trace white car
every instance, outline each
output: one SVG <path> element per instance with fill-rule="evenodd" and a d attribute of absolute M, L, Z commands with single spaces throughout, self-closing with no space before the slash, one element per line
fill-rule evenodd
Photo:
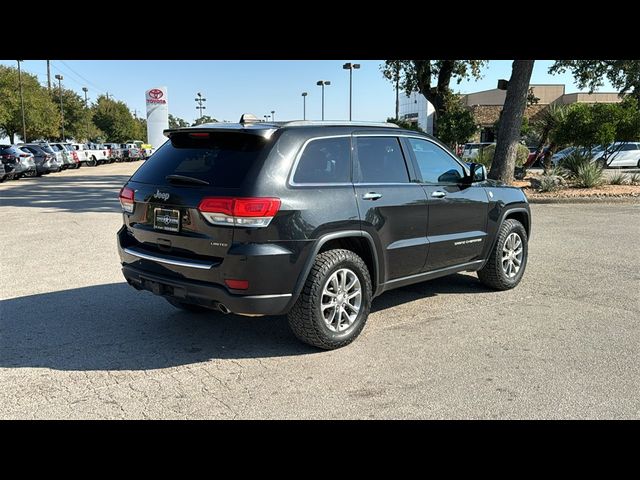
<path fill-rule="evenodd" d="M 616 142 L 609 146 L 603 154 L 602 150 L 595 155 L 594 156 L 594 160 L 602 163 L 606 161 L 606 165 L 611 168 L 626 167 L 635 167 L 640 168 L 640 142 Z"/>
<path fill-rule="evenodd" d="M 477 158 L 480 151 L 486 147 L 490 145 L 495 145 L 495 143 L 489 142 L 483 142 L 481 143 L 469 143 L 465 144 L 464 149 L 462 155 L 462 159 L 466 162 L 472 161 Z"/>

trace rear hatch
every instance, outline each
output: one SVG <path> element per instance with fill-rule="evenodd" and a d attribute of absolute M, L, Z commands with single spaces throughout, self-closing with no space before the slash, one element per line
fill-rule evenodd
<path fill-rule="evenodd" d="M 148 160 L 136 171 L 121 193 L 121 202 L 127 202 L 122 198 L 133 196 L 133 212 L 124 214 L 126 228 L 121 239 L 123 247 L 131 247 L 146 254 L 220 265 L 233 242 L 234 222 L 225 215 L 213 218 L 200 203 L 206 198 L 218 205 L 226 199 L 241 196 L 242 184 L 251 171 L 259 167 L 267 153 L 268 140 L 256 135 L 238 132 L 225 132 L 197 133 L 180 132 L 172 134 L 171 138 Z M 151 262 L 143 262 L 144 267 L 161 273 L 182 275 L 193 270 L 155 265 Z"/>

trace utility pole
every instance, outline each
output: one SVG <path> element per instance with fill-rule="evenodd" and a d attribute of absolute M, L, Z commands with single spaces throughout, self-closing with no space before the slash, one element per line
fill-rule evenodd
<path fill-rule="evenodd" d="M 51 90 L 51 77 L 50 64 L 50 60 L 48 60 L 46 61 L 47 67 L 47 81 L 49 93 Z"/>
<path fill-rule="evenodd" d="M 82 89 L 84 93 L 85 99 L 85 109 L 87 110 L 86 115 L 86 137 L 87 143 L 89 140 L 89 120 L 88 103 L 88 99 L 87 95 L 88 89 L 87 87 L 83 87 Z"/>
<path fill-rule="evenodd" d="M 62 121 L 61 128 L 62 126 L 62 134 L 61 141 L 65 142 L 64 123 L 64 116 L 63 101 L 62 92 L 61 81 L 63 80 L 63 76 L 56 73 L 55 77 L 59 82 L 59 88 L 60 102 Z"/>
<path fill-rule="evenodd" d="M 26 134 L 26 125 L 25 118 L 24 101 L 22 84 L 21 75 L 21 71 L 20 62 L 23 60 L 17 60 L 18 65 L 19 83 L 19 89 L 21 105 L 22 124 L 23 128 L 23 132 L 22 141 L 25 142 L 27 141 Z"/>
<path fill-rule="evenodd" d="M 110 99 L 109 94 L 109 92 L 106 92 L 106 97 L 108 101 Z"/>

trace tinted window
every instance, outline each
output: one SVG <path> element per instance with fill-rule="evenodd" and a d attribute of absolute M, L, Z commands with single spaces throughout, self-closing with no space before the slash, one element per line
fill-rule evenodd
<path fill-rule="evenodd" d="M 350 182 L 350 157 L 351 145 L 350 138 L 346 137 L 342 138 L 329 138 L 313 140 L 306 145 L 299 160 L 293 180 L 296 183 L 341 183 Z"/>
<path fill-rule="evenodd" d="M 207 138 L 192 138 L 186 133 L 172 135 L 171 139 L 163 144 L 152 157 L 143 164 L 132 177 L 133 181 L 155 184 L 167 184 L 166 176 L 171 174 L 193 177 L 207 181 L 211 186 L 228 187 L 239 187 L 249 170 L 265 146 L 265 139 L 256 135 L 240 133 L 224 133 L 220 134 L 212 133 Z"/>
<path fill-rule="evenodd" d="M 356 180 L 363 183 L 409 183 L 409 176 L 398 138 L 394 137 L 356 137 L 356 144 L 358 159 L 358 170 Z"/>
<path fill-rule="evenodd" d="M 409 141 L 414 152 L 422 178 L 425 183 L 432 183 L 436 184 L 443 183 L 456 183 L 464 177 L 464 169 L 446 152 L 441 148 L 433 143 L 428 141 L 411 138 Z"/>
<path fill-rule="evenodd" d="M 620 151 L 632 151 L 637 150 L 638 146 L 634 143 L 628 143 L 622 147 Z"/>

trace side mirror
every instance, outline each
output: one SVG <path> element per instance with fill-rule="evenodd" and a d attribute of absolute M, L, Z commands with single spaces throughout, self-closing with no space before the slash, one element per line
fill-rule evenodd
<path fill-rule="evenodd" d="M 468 166 L 470 166 L 470 170 L 469 183 L 485 181 L 487 178 L 487 170 L 485 166 L 481 164 L 477 163 L 472 163 Z"/>

